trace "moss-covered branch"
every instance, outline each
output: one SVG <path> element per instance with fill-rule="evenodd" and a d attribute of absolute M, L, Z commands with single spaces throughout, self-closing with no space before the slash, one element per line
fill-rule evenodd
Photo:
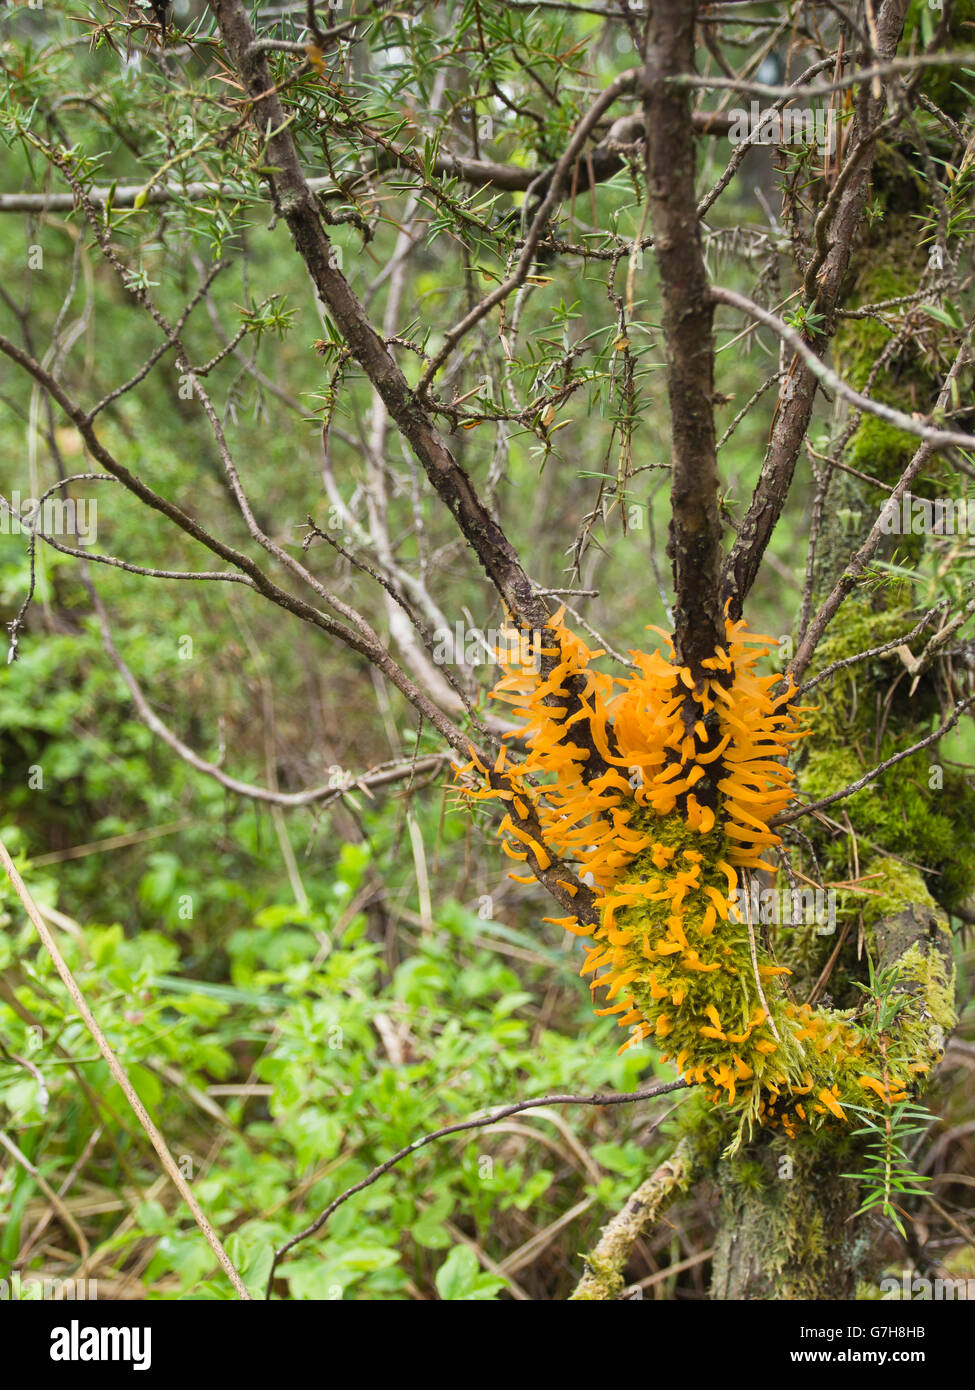
<path fill-rule="evenodd" d="M 633 1192 L 623 1208 L 603 1230 L 600 1240 L 586 1259 L 586 1272 L 571 1296 L 570 1301 L 616 1300 L 625 1287 L 625 1269 L 635 1242 L 659 1217 L 667 1206 L 689 1187 L 695 1176 L 695 1165 L 690 1142 L 685 1138 L 678 1145 L 673 1155 L 663 1163 Z"/>

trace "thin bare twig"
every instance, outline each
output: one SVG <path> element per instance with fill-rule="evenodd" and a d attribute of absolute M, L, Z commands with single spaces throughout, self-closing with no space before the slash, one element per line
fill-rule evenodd
<path fill-rule="evenodd" d="M 924 738 L 880 763 L 852 784 L 813 803 L 784 812 L 772 819 L 768 824 L 773 828 L 793 822 L 803 816 L 818 812 L 839 800 L 848 798 L 864 788 L 886 770 L 936 742 L 954 727 L 963 713 L 975 704 L 975 695 L 955 704 L 950 716 L 942 723 L 940 727 Z"/>
<path fill-rule="evenodd" d="M 387 1160 L 377 1166 L 362 1180 L 344 1191 L 327 1206 L 312 1223 L 287 1241 L 275 1251 L 266 1289 L 266 1298 L 271 1297 L 276 1268 L 284 1256 L 299 1243 L 317 1233 L 337 1209 L 353 1196 L 370 1186 L 408 1156 L 436 1140 L 461 1132 L 489 1126 L 517 1113 L 549 1105 L 574 1104 L 589 1106 L 606 1106 L 625 1105 L 657 1097 L 686 1087 L 688 1083 L 681 1079 L 673 1082 L 660 1084 L 630 1094 L 610 1093 L 597 1093 L 589 1095 L 555 1094 L 514 1103 L 489 1114 L 452 1124 L 425 1135 L 400 1149 Z"/>

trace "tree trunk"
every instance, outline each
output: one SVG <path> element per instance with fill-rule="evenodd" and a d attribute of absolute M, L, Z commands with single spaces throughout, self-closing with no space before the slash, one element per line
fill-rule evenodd
<path fill-rule="evenodd" d="M 778 957 L 794 971 L 790 982 L 798 999 L 806 997 L 835 948 L 837 955 L 827 987 L 838 994 L 833 1007 L 848 1009 L 860 1001 L 849 982 L 865 978 L 865 953 L 881 968 L 921 955 L 923 982 L 906 988 L 924 993 L 928 1035 L 917 1033 L 917 1055 L 936 1064 L 954 1020 L 950 994 L 952 942 L 946 914 L 973 888 L 968 795 L 928 776 L 936 751 L 918 753 L 887 776 L 878 790 L 866 789 L 847 804 L 849 832 L 806 821 L 825 883 L 862 876 L 882 895 L 849 907 L 848 936 L 839 950 L 836 935 L 811 940 L 801 930 L 777 942 Z M 733 1156 L 719 1159 L 713 1174 L 721 1192 L 712 1286 L 713 1299 L 847 1300 L 855 1297 L 858 1282 L 876 1277 L 883 1223 L 875 1215 L 853 1219 L 863 1197 L 858 1183 L 842 1174 L 862 1170 L 858 1140 L 826 1130 L 811 1144 L 762 1133 Z M 821 706 L 799 758 L 801 791 L 812 801 L 858 779 L 866 769 L 925 736 L 953 694 L 924 672 L 914 693 L 899 654 L 891 652 L 835 677 L 812 697 Z M 902 172 L 916 153 L 899 149 L 894 160 L 878 153 L 872 195 L 885 214 L 855 249 L 845 296 L 851 306 L 915 291 L 928 270 L 927 249 L 919 246 L 910 183 Z M 944 372 L 918 351 L 909 329 L 887 365 L 871 379 L 871 369 L 894 335 L 863 320 L 842 320 L 833 342 L 835 365 L 848 382 L 882 401 L 923 411 L 933 407 Z M 815 553 L 813 611 L 836 583 L 877 517 L 884 496 L 855 476 L 835 468 L 819 501 L 822 521 Z M 818 670 L 840 657 L 864 651 L 911 629 L 919 618 L 910 587 L 894 584 L 852 591 L 816 652 Z M 865 416 L 842 445 L 842 460 L 893 487 L 915 453 L 916 441 Z M 920 553 L 919 538 L 895 536 L 891 542 L 909 562 Z M 844 439 L 845 408 L 838 402 L 832 438 Z M 929 460 L 920 477 L 936 473 L 937 463 Z"/>
<path fill-rule="evenodd" d="M 713 1267 L 712 1298 L 720 1300 L 847 1300 L 854 1297 L 857 1278 L 865 1252 L 862 1231 L 850 1220 L 858 1204 L 857 1184 L 841 1178 L 850 1156 L 841 1157 L 839 1150 L 820 1144 L 797 1153 L 787 1152 L 780 1142 L 765 1134 L 734 1157 L 720 1161 L 717 1178 L 722 1198 Z"/>

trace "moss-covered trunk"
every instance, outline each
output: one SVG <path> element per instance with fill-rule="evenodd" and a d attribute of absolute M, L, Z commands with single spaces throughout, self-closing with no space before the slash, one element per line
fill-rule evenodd
<path fill-rule="evenodd" d="M 912 1094 L 920 1093 L 954 1023 L 949 912 L 971 892 L 975 881 L 970 832 L 975 806 L 966 780 L 940 765 L 936 746 L 913 755 L 849 801 L 830 808 L 834 821 L 802 821 L 806 838 L 786 840 L 802 871 L 822 884 L 859 882 L 862 891 L 837 891 L 836 932 L 823 935 L 811 928 L 778 929 L 777 957 L 794 971 L 790 983 L 797 995 L 849 1009 L 863 1003 L 854 982 L 866 980 L 866 959 L 899 972 L 898 988 L 923 999 L 911 1045 L 918 1059 Z M 849 1171 L 862 1172 L 863 1155 L 857 1140 L 829 1129 L 796 1143 L 766 1131 L 730 1157 L 716 1157 L 711 1172 L 721 1194 L 711 1294 L 715 1299 L 840 1300 L 854 1298 L 859 1280 L 875 1278 L 881 1222 L 874 1216 L 855 1217 L 863 1193 Z M 818 688 L 810 738 L 799 755 L 800 789 L 806 800 L 816 800 L 854 782 L 868 770 L 927 735 L 957 694 L 935 669 L 908 674 L 901 647 L 849 667 Z M 813 610 L 833 586 L 878 516 L 885 494 L 862 475 L 892 487 L 903 473 L 918 442 L 869 415 L 850 434 L 839 402 L 830 449 L 843 440 L 841 459 L 861 476 L 834 468 L 817 540 Z M 917 218 L 925 197 L 911 152 L 880 148 L 873 200 L 884 212 L 856 248 L 845 298 L 849 307 L 912 295 L 932 277 L 927 248 L 918 246 Z M 852 385 L 902 409 L 930 410 L 957 343 L 947 342 L 940 357 L 907 320 L 889 326 L 874 318 L 841 320 L 834 342 L 835 366 Z M 914 585 L 895 582 L 857 588 L 835 617 L 817 651 L 816 670 L 909 633 L 921 615 Z M 920 496 L 952 496 L 953 475 L 933 459 L 912 491 Z M 924 541 L 896 535 L 889 542 L 901 562 L 917 563 Z"/>
<path fill-rule="evenodd" d="M 839 1147 L 822 1142 L 800 1154 L 789 1154 L 771 1136 L 764 1136 L 743 1153 L 720 1163 L 717 1172 L 721 1204 L 715 1249 L 712 1297 L 721 1300 L 772 1299 L 779 1300 L 852 1299 L 863 1255 L 862 1238 L 851 1218 L 857 1207 L 856 1186 L 841 1176 L 846 1166 Z"/>

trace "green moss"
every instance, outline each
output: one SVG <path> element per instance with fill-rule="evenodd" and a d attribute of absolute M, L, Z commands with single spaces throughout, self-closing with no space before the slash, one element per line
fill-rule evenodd
<path fill-rule="evenodd" d="M 694 1158 L 695 1167 L 700 1173 L 713 1176 L 728 1141 L 727 1115 L 706 1100 L 701 1088 L 694 1088 L 680 1109 L 677 1121 L 678 1135 L 689 1142 Z"/>
<path fill-rule="evenodd" d="M 891 916 L 904 910 L 905 904 L 919 905 L 935 909 L 935 905 L 918 870 L 895 860 L 885 858 L 869 861 L 864 867 L 864 876 L 869 879 L 870 895 L 863 905 L 863 915 L 865 926 L 872 927 L 879 919 Z"/>
<path fill-rule="evenodd" d="M 610 1259 L 602 1257 L 595 1253 L 591 1253 L 585 1256 L 585 1263 L 592 1280 L 582 1281 L 586 1285 L 574 1295 L 576 1301 L 601 1301 L 617 1299 L 625 1287 L 624 1274 L 618 1270 Z"/>
<path fill-rule="evenodd" d="M 970 103 L 964 92 L 959 90 L 959 85 L 964 85 L 964 77 L 955 69 L 946 67 L 926 69 L 920 78 L 920 90 L 948 114 L 959 119 L 968 114 Z M 951 13 L 945 48 L 970 48 L 975 40 L 975 0 L 955 0 Z M 907 13 L 901 52 L 904 56 L 924 41 L 925 27 L 922 21 L 925 12 L 929 32 L 933 32 L 940 20 L 940 13 L 933 11 L 927 0 L 911 0 Z"/>
<path fill-rule="evenodd" d="M 959 906 L 975 889 L 975 848 L 968 830 L 975 819 L 975 792 L 960 772 L 941 769 L 942 787 L 931 787 L 930 767 L 938 761 L 935 748 L 907 758 L 843 803 L 863 850 L 903 856 L 924 870 L 923 881 L 914 873 L 914 882 L 949 912 Z M 908 682 L 901 680 L 887 709 L 885 732 L 878 750 L 876 743 L 877 709 L 885 706 L 895 677 L 904 669 L 895 651 L 839 671 L 815 693 L 819 709 L 806 717 L 811 734 L 801 753 L 800 786 L 805 798 L 816 801 L 860 779 L 866 771 L 924 737 L 938 713 L 933 687 L 923 682 L 911 699 Z M 850 597 L 817 651 L 819 669 L 903 635 L 915 624 L 917 614 L 899 604 L 878 613 L 863 600 Z M 838 841 L 816 833 L 832 877 L 846 878 L 848 849 L 845 836 Z"/>
<path fill-rule="evenodd" d="M 876 248 L 868 242 L 856 254 L 852 274 L 855 292 L 843 307 L 851 309 L 915 294 L 926 260 L 926 251 L 918 245 L 917 226 L 913 219 L 901 213 L 892 213 L 885 220 L 883 226 L 883 254 L 878 257 Z M 838 370 L 850 384 L 859 390 L 864 388 L 878 356 L 887 346 L 893 335 L 888 327 L 874 318 L 840 318 L 833 344 L 834 360 Z M 880 376 L 873 389 L 878 398 L 885 388 L 889 389 L 888 374 Z"/>
<path fill-rule="evenodd" d="M 830 626 L 817 648 L 817 667 L 821 668 L 892 639 L 907 630 L 912 624 L 908 614 L 893 608 L 878 611 L 851 596 L 839 615 Z M 849 678 L 848 673 L 841 673 L 831 679 L 835 685 L 836 681 Z M 812 726 L 817 722 L 814 714 L 807 722 Z"/>
<path fill-rule="evenodd" d="M 654 841 L 681 852 L 685 850 L 699 851 L 710 863 L 727 856 L 728 850 L 727 841 L 718 826 L 705 836 L 690 829 L 681 816 L 677 813 L 662 817 L 644 808 L 636 808 L 631 824 L 641 833 L 651 835 Z M 649 849 L 636 856 L 630 869 L 634 877 L 650 877 L 658 875 L 660 871 L 654 866 L 652 859 L 653 850 Z"/>
<path fill-rule="evenodd" d="M 907 412 L 927 408 L 935 384 L 931 367 L 914 352 L 899 351 L 878 374 L 875 366 L 894 338 L 893 330 L 875 318 L 840 318 L 833 341 L 834 362 L 840 375 L 859 391 L 868 388 L 873 399 Z M 926 264 L 926 250 L 918 244 L 918 222 L 907 213 L 888 214 L 882 226 L 882 250 L 868 240 L 856 253 L 851 273 L 855 291 L 844 307 L 851 309 L 915 294 Z M 866 492 L 863 484 L 844 473 L 833 479 L 817 560 L 817 585 L 821 592 L 831 586 L 848 555 L 862 542 L 884 497 L 873 488 Z M 864 414 L 844 454 L 851 467 L 894 487 L 917 448 L 916 438 L 871 414 Z M 917 559 L 924 545 L 921 537 L 899 536 L 886 547 L 888 555 L 894 544 L 903 560 Z M 924 477 L 915 487 L 919 496 L 936 495 L 934 480 Z"/>
<path fill-rule="evenodd" d="M 923 875 L 914 868 L 908 872 L 912 892 L 923 891 L 925 899 L 932 893 L 941 907 L 950 912 L 960 906 L 975 890 L 975 846 L 963 829 L 975 819 L 975 793 L 964 778 L 949 772 L 941 791 L 928 790 L 929 756 L 925 753 L 910 757 L 843 803 L 863 849 L 901 855 L 923 869 Z M 812 752 L 801 779 L 802 790 L 809 799 L 818 800 L 861 778 L 869 767 L 848 747 L 826 747 Z M 846 849 L 843 844 L 839 861 L 826 849 L 835 870 L 844 868 Z M 894 748 L 885 742 L 880 757 L 890 756 Z M 902 743 L 914 738 L 916 730 L 898 740 Z"/>
<path fill-rule="evenodd" d="M 852 1289 L 855 1277 L 857 1232 L 849 1219 L 856 1204 L 855 1187 L 841 1178 L 850 1158 L 850 1144 L 832 1134 L 827 1145 L 820 1136 L 804 1135 L 795 1144 L 767 1134 L 741 1154 L 723 1161 L 718 1172 L 722 1214 L 716 1247 L 713 1297 L 725 1299 L 772 1298 L 779 1300 L 813 1300 L 849 1294 L 836 1286 L 848 1278 Z M 764 1181 L 756 1185 L 753 1172 L 759 1168 Z M 753 1252 L 760 1252 L 760 1265 L 756 1268 Z"/>
<path fill-rule="evenodd" d="M 930 1049 L 933 1042 L 929 1036 L 932 1023 L 946 1035 L 956 1026 L 957 1018 L 953 972 L 946 963 L 945 952 L 934 947 L 924 953 L 916 943 L 900 956 L 900 981 L 903 986 L 913 988 L 918 999 L 922 1001 L 923 1034 Z M 943 1040 L 932 1045 L 936 1054 L 931 1061 L 937 1061 L 943 1048 Z"/>
<path fill-rule="evenodd" d="M 744 1188 L 758 1192 L 765 1190 L 769 1187 L 770 1180 L 766 1168 L 757 1160 L 744 1157 L 735 1165 L 734 1171 L 736 1183 Z"/>
<path fill-rule="evenodd" d="M 845 457 L 851 466 L 893 487 L 902 475 L 917 448 L 917 439 L 876 416 L 867 415 L 853 437 Z M 920 549 L 914 543 L 916 538 L 912 536 L 898 537 L 899 548 Z M 914 494 L 922 497 L 931 486 L 922 480 Z M 902 409 L 904 403 L 902 399 L 895 403 Z M 877 398 L 882 393 L 874 393 Z"/>

